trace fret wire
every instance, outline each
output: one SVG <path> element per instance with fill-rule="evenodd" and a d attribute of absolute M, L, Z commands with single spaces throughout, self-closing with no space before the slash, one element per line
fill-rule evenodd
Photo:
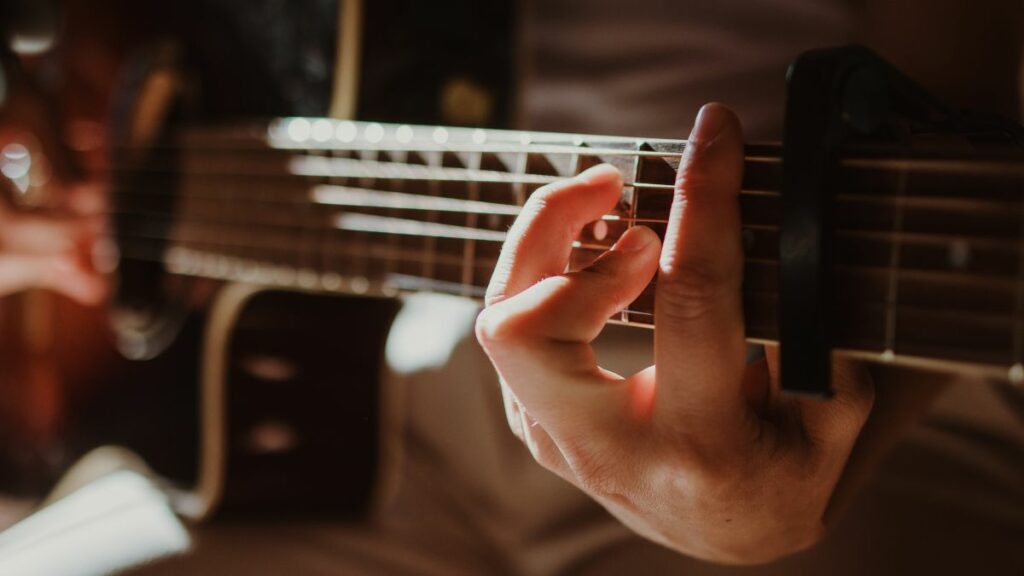
<path fill-rule="evenodd" d="M 338 256 L 333 248 L 336 243 L 330 241 L 338 233 L 330 227 L 326 227 L 326 225 L 322 225 L 321 230 L 321 269 L 326 274 L 334 268 L 332 260 Z M 334 180 L 329 177 L 324 179 L 326 186 L 334 186 Z M 332 151 L 328 156 L 332 157 L 337 156 L 338 152 Z M 323 215 L 326 220 L 327 210 L 319 210 Z"/>
<path fill-rule="evenodd" d="M 424 256 L 423 263 L 424 277 L 433 278 L 436 272 L 436 256 L 437 240 L 433 237 L 428 237 L 424 239 Z M 434 153 L 427 156 L 427 162 L 428 166 L 437 168 L 443 166 L 443 154 Z M 443 197 L 440 189 L 441 183 L 435 179 L 428 182 L 428 192 L 431 197 Z M 436 210 L 431 210 L 427 212 L 428 222 L 435 223 L 440 220 L 440 215 Z"/>
<path fill-rule="evenodd" d="M 400 194 L 405 194 L 410 182 L 400 180 L 398 181 L 389 181 L 386 189 L 393 189 Z M 403 164 L 408 162 L 408 151 L 397 151 L 389 153 L 392 160 Z M 392 237 L 387 240 L 393 249 L 397 244 L 400 248 L 402 240 L 396 237 Z M 401 214 L 397 208 L 387 212 Z M 400 263 L 397 267 L 399 271 L 403 271 Z"/>
<path fill-rule="evenodd" d="M 476 240 L 467 238 L 463 243 L 462 283 L 464 287 L 463 294 L 467 296 L 471 293 L 471 288 L 475 273 L 474 261 L 476 250 Z M 472 182 L 468 183 L 467 195 L 470 202 L 477 202 L 479 198 L 479 182 Z M 482 155 L 479 151 L 470 154 L 467 167 L 471 170 L 478 170 L 482 162 Z M 470 211 L 466 213 L 465 227 L 477 229 L 478 219 L 478 213 Z"/>
<path fill-rule="evenodd" d="M 1012 352 L 1014 363 L 1008 373 L 1009 379 L 1016 384 L 1024 383 L 1024 201 L 1020 207 L 1020 230 L 1017 266 L 1017 284 L 1015 292 L 1014 332 L 1012 344 L 1013 348 Z"/>
<path fill-rule="evenodd" d="M 520 207 L 524 206 L 526 201 L 525 182 L 520 178 L 513 180 L 513 191 L 515 198 L 515 203 Z M 513 173 L 517 176 L 521 176 L 526 174 L 528 166 L 528 152 L 522 151 L 515 156 L 516 162 Z"/>
<path fill-rule="evenodd" d="M 380 157 L 381 151 L 365 149 L 358 152 L 361 163 L 382 164 Z M 387 179 L 386 175 L 371 174 L 367 174 L 366 178 L 360 178 L 359 183 L 360 187 L 366 189 L 374 189 L 379 179 L 383 178 Z M 391 272 L 392 262 L 390 259 L 384 259 L 383 266 L 385 275 Z M 396 237 L 390 235 L 384 239 L 392 249 Z M 384 214 L 390 214 L 392 210 L 384 208 Z M 372 238 L 368 237 L 368 243 L 373 243 Z M 371 270 L 367 275 L 369 277 L 374 275 Z"/>
<path fill-rule="evenodd" d="M 580 154 L 573 155 L 571 162 L 572 164 L 572 172 L 574 176 L 580 174 L 583 170 Z M 571 255 L 563 270 L 563 273 L 567 273 L 571 271 L 572 265 Z M 572 249 L 574 250 L 578 248 L 580 243 L 579 239 L 572 242 Z"/>
<path fill-rule="evenodd" d="M 299 219 L 302 225 L 301 230 L 301 234 L 298 245 L 299 249 L 298 260 L 296 265 L 296 269 L 301 271 L 306 270 L 315 270 L 317 260 L 318 260 L 316 247 L 318 238 L 317 230 L 318 228 L 315 223 L 316 206 L 312 203 L 305 203 L 300 208 Z"/>
<path fill-rule="evenodd" d="M 629 205 L 629 218 L 627 222 L 627 231 L 631 228 L 636 225 L 637 202 L 639 196 L 636 189 L 636 184 L 630 191 L 631 195 Z M 633 160 L 632 173 L 632 182 L 637 183 L 640 177 L 641 155 L 636 155 Z M 620 319 L 624 322 L 628 322 L 632 304 L 631 302 L 621 311 Z M 637 152 L 641 151 L 643 145 L 643 141 L 637 141 L 636 146 Z M 627 187 L 623 187 L 623 193 L 626 193 Z"/>
<path fill-rule="evenodd" d="M 333 270 L 338 267 L 337 262 L 339 258 L 337 247 L 341 243 L 339 240 L 340 232 L 330 227 L 324 226 L 323 241 L 324 241 L 323 260 L 323 266 L 325 271 Z M 328 185 L 338 185 L 338 179 L 331 177 L 325 179 Z M 332 150 L 329 156 L 334 157 L 341 153 L 340 152 Z"/>
<path fill-rule="evenodd" d="M 908 182 L 908 174 L 905 170 L 901 170 L 898 175 L 897 190 L 894 204 L 893 225 L 892 231 L 894 239 L 890 246 L 890 261 L 888 279 L 885 325 L 885 349 L 882 355 L 883 359 L 891 358 L 895 356 L 896 336 L 896 310 L 898 301 L 899 283 L 899 269 L 902 243 L 899 236 L 902 230 L 903 222 L 903 200 Z"/>

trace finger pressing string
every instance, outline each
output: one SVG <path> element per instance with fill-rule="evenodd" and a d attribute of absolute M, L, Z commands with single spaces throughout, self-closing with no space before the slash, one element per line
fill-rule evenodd
<path fill-rule="evenodd" d="M 532 195 L 509 232 L 487 291 L 486 303 L 492 303 L 516 294 L 545 277 L 559 274 L 566 269 L 572 247 L 572 242 L 586 224 L 598 219 L 618 202 L 621 192 L 621 177 L 616 169 L 609 165 L 598 165 L 571 179 L 545 186 Z"/>

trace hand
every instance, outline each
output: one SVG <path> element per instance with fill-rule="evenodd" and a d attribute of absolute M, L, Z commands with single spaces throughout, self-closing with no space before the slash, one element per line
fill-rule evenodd
<path fill-rule="evenodd" d="M 43 215 L 20 212 L 0 202 L 0 296 L 31 288 L 41 288 L 53 290 L 83 304 L 96 304 L 104 297 L 106 290 L 104 278 L 94 268 L 89 258 L 102 232 L 102 220 L 100 215 L 101 193 L 98 186 L 80 185 L 69 188 L 67 206 L 60 215 Z"/>
<path fill-rule="evenodd" d="M 509 424 L 538 462 L 591 495 L 624 523 L 642 535 L 684 553 L 708 560 L 730 563 L 762 563 L 809 546 L 822 536 L 824 515 L 848 457 L 872 405 L 873 388 L 862 366 L 837 362 L 833 384 L 837 396 L 829 400 L 779 395 L 777 350 L 768 349 L 766 359 L 747 366 L 741 291 L 743 263 L 738 199 L 743 165 L 742 129 L 735 115 L 722 105 L 710 104 L 702 108 L 680 168 L 664 247 L 650 228 L 632 227 L 611 249 L 583 271 L 564 274 L 573 241 L 583 226 L 611 210 L 620 198 L 621 180 L 614 167 L 600 166 L 535 192 L 510 231 L 477 323 L 477 336 L 500 374 Z M 600 333 L 607 319 L 638 296 L 657 271 L 655 365 L 627 378 L 599 368 L 589 343 Z"/>

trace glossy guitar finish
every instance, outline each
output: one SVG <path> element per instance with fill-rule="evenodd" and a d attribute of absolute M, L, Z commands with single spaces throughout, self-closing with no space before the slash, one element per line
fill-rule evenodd
<path fill-rule="evenodd" d="M 381 418 L 380 358 L 383 340 L 397 307 L 395 300 L 320 293 L 310 289 L 264 290 L 260 283 L 237 286 L 209 280 L 196 281 L 165 275 L 162 266 L 135 259 L 124 249 L 119 272 L 115 338 L 94 338 L 111 352 L 110 341 L 131 358 L 85 374 L 93 391 L 71 409 L 74 416 L 60 436 L 49 441 L 64 452 L 48 472 L 57 475 L 72 459 L 98 444 L 116 443 L 139 451 L 156 471 L 187 491 L 179 500 L 183 513 L 197 517 L 214 513 L 359 517 L 368 512 L 385 481 L 381 444 L 388 428 Z M 425 14 L 419 2 L 374 3 L 359 10 L 360 2 L 345 1 L 340 15 L 331 1 L 289 5 L 288 19 L 257 2 L 234 14 L 229 2 L 141 5 L 110 0 L 86 17 L 86 3 L 67 2 L 69 29 L 107 30 L 101 37 L 120 38 L 117 48 L 106 52 L 117 73 L 94 81 L 119 89 L 113 122 L 98 112 L 90 117 L 113 127 L 111 165 L 146 161 L 147 148 L 159 148 L 181 123 L 217 124 L 236 118 L 328 111 L 331 62 L 336 58 L 333 29 L 340 16 L 357 14 L 371 34 L 355 58 L 369 79 L 357 90 L 360 115 L 410 114 L 422 121 L 506 123 L 511 110 L 504 96 L 511 92 L 510 39 L 515 22 L 508 4 L 457 2 Z M 177 180 L 165 176 L 126 177 L 115 170 L 111 176 L 116 190 L 141 191 L 142 208 L 173 212 Z M 398 38 L 408 46 L 424 36 L 443 32 L 446 42 L 418 51 L 419 65 L 384 47 Z M 464 49 L 483 25 L 496 28 L 495 53 Z M 445 110 L 457 112 L 468 97 L 487 100 L 471 118 L 445 117 Z M 119 230 L 132 225 L 121 195 L 112 214 Z M 416 110 L 384 106 L 389 99 L 404 93 Z M 243 52 L 253 42 L 273 54 L 270 59 Z M 85 323 L 76 334 L 106 333 L 103 325 Z M 276 57 L 280 53 L 306 54 L 306 61 L 287 63 Z M 27 487 L 30 491 L 44 489 L 47 481 L 38 479 Z M 326 74 L 301 68 L 313 61 Z M 425 75 L 421 81 L 410 81 L 415 71 Z M 396 18 L 402 12 L 418 18 Z"/>

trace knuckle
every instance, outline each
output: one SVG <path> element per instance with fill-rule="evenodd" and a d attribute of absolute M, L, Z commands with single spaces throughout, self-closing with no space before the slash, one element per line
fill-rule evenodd
<path fill-rule="evenodd" d="M 566 207 L 570 198 L 568 192 L 574 189 L 574 181 L 570 180 L 561 180 L 544 186 L 538 189 L 530 198 L 528 203 L 532 204 L 533 209 L 537 212 L 549 210 L 560 211 Z"/>
<path fill-rule="evenodd" d="M 596 292 L 613 301 L 618 302 L 626 299 L 629 294 L 629 283 L 625 282 L 619 254 L 610 252 L 595 264 L 566 275 L 570 278 L 576 278 L 593 286 Z"/>
<path fill-rule="evenodd" d="M 707 147 L 696 144 L 688 147 L 688 159 L 684 168 L 677 173 L 674 185 L 678 195 L 683 195 L 688 202 L 699 201 L 704 197 L 703 191 L 715 187 L 721 179 L 721 175 L 705 169 L 706 164 L 705 159 L 707 155 Z"/>
<path fill-rule="evenodd" d="M 590 448 L 585 448 L 578 443 L 570 442 L 563 444 L 562 449 L 566 462 L 573 473 L 580 488 L 593 496 L 615 500 L 621 500 L 628 492 L 628 488 L 623 481 L 620 472 L 621 466 L 618 460 L 601 451 Z"/>
<path fill-rule="evenodd" d="M 477 316 L 475 327 L 475 334 L 479 343 L 487 349 L 489 345 L 507 341 L 512 339 L 512 329 L 508 314 L 504 312 L 499 303 L 485 308 Z"/>
<path fill-rule="evenodd" d="M 665 312 L 685 320 L 701 317 L 730 290 L 738 289 L 738 286 L 732 286 L 726 273 L 716 263 L 704 258 L 688 258 L 685 262 L 663 265 L 658 287 L 658 294 Z"/>

